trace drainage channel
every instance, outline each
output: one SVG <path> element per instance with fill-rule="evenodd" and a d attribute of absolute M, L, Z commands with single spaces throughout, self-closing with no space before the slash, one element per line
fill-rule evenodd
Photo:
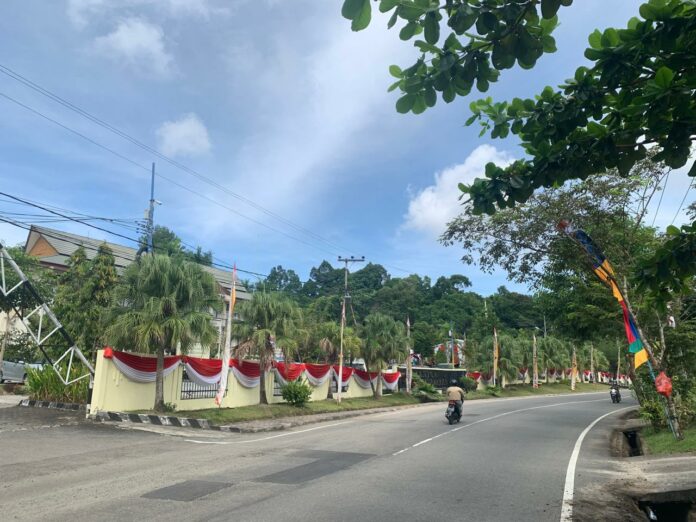
<path fill-rule="evenodd" d="M 649 495 L 637 500 L 639 509 L 646 514 L 647 520 L 651 521 L 666 522 L 688 522 L 694 519 L 689 517 L 696 514 L 696 489 L 689 490 L 674 491 Z"/>
<path fill-rule="evenodd" d="M 637 430 L 628 430 L 622 432 L 628 445 L 627 451 L 629 457 L 640 456 L 643 454 L 640 446 L 638 434 Z"/>

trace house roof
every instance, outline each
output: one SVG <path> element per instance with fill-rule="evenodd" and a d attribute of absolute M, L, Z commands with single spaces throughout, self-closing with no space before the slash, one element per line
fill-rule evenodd
<path fill-rule="evenodd" d="M 88 259 L 93 259 L 96 255 L 99 247 L 104 244 L 112 250 L 117 270 L 122 271 L 136 259 L 137 249 L 99 239 L 92 238 L 36 225 L 32 225 L 25 244 L 25 253 L 36 256 L 44 264 L 57 268 L 65 268 L 70 257 L 81 245 L 84 249 Z M 212 274 L 220 286 L 228 293 L 232 286 L 232 273 L 210 266 L 202 266 L 203 269 Z M 249 299 L 248 292 L 237 285 L 237 299 Z"/>

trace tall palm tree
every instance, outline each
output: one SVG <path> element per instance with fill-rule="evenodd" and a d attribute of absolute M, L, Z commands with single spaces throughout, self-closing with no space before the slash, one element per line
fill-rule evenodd
<path fill-rule="evenodd" d="M 261 371 L 260 388 L 260 403 L 268 404 L 265 388 L 265 372 L 270 369 L 274 356 L 276 346 L 297 347 L 297 341 L 292 337 L 300 318 L 300 311 L 297 305 L 282 294 L 276 293 L 255 292 L 250 300 L 240 303 L 239 312 L 242 321 L 234 324 L 235 336 L 241 340 L 235 351 L 236 357 L 242 357 L 248 354 L 258 357 Z"/>
<path fill-rule="evenodd" d="M 211 310 L 220 309 L 222 304 L 215 279 L 198 265 L 177 257 L 169 257 L 164 255 L 142 256 L 127 268 L 120 283 L 114 291 L 115 296 L 114 305 L 111 311 L 111 323 L 106 332 L 107 339 L 116 346 L 132 347 L 144 352 L 157 352 L 157 366 L 154 410 L 164 412 L 163 375 L 165 351 L 186 353 L 191 346 L 197 343 L 207 347 L 217 340 L 217 332 L 212 323 Z"/>
<path fill-rule="evenodd" d="M 380 378 L 384 363 L 385 363 L 407 354 L 408 346 L 403 324 L 396 322 L 390 317 L 380 313 L 374 313 L 366 317 L 363 330 L 364 342 L 362 353 L 368 373 L 377 365 Z M 370 380 L 374 398 L 381 398 L 382 391 L 381 378 L 378 379 L 376 388 Z"/>
<path fill-rule="evenodd" d="M 548 369 L 553 368 L 568 367 L 570 364 L 570 353 L 567 344 L 561 340 L 551 336 L 540 339 L 539 345 L 538 356 L 542 366 L 545 370 L 547 384 L 549 379 Z"/>

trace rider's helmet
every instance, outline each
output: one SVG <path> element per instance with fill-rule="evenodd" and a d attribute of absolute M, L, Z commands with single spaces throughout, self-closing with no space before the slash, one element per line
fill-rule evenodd
<path fill-rule="evenodd" d="M 456 386 L 458 384 L 456 379 L 451 379 L 450 381 L 450 385 L 452 386 Z"/>

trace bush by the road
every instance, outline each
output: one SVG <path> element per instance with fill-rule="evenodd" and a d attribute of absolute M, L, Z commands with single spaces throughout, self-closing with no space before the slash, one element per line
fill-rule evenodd
<path fill-rule="evenodd" d="M 46 365 L 43 369 L 28 368 L 27 375 L 27 382 L 26 386 L 29 391 L 30 397 L 35 400 L 76 403 L 83 403 L 87 401 L 88 387 L 88 379 L 83 379 L 67 386 L 64 385 L 51 366 Z M 70 380 L 79 377 L 80 373 L 79 368 L 72 368 L 70 376 Z"/>
<path fill-rule="evenodd" d="M 281 388 L 282 396 L 285 401 L 293 406 L 300 407 L 304 406 L 308 401 L 312 393 L 311 387 L 305 382 L 298 379 L 298 380 L 289 382 Z"/>
<path fill-rule="evenodd" d="M 466 393 L 476 391 L 478 385 L 476 381 L 472 377 L 462 376 L 459 381 L 462 388 Z"/>

